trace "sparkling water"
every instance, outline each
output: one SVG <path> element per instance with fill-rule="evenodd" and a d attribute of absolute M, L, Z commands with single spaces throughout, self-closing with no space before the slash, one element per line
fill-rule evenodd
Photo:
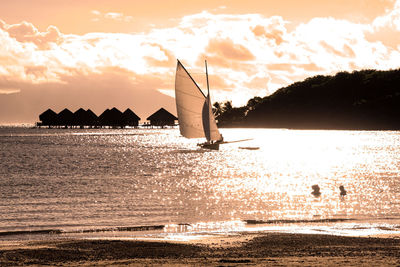
<path fill-rule="evenodd" d="M 255 231 L 276 230 L 290 232 L 307 232 L 314 231 L 348 235 L 385 233 L 396 234 L 400 232 L 400 131 L 336 131 L 314 130 L 258 129 L 220 129 L 226 141 L 231 143 L 221 145 L 219 151 L 203 150 L 196 145 L 204 140 L 186 139 L 180 136 L 178 129 L 39 129 L 23 127 L 2 127 L 0 133 L 0 240 L 23 233 L 25 239 L 27 231 L 34 233 L 60 232 L 65 235 L 83 233 L 107 236 L 111 230 L 127 237 L 137 235 L 137 230 L 156 230 L 160 228 L 159 234 L 183 232 L 210 232 L 229 233 L 246 230 Z M 318 197 L 313 197 L 311 186 L 315 184 L 319 185 L 322 194 Z M 340 185 L 345 187 L 347 195 L 340 196 Z M 252 140 L 233 142 L 244 139 Z"/>

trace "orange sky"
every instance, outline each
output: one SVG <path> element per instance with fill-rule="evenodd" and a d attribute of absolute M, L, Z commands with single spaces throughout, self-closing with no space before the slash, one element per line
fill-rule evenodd
<path fill-rule="evenodd" d="M 112 0 L 74 0 L 70 1 L 56 0 L 3 0 L 0 12 L 0 17 L 8 23 L 18 23 L 24 20 L 31 22 L 40 29 L 44 30 L 50 25 L 55 25 L 62 33 L 82 34 L 92 32 L 125 32 L 125 33 L 146 31 L 152 28 L 152 24 L 157 27 L 174 26 L 184 16 L 199 13 L 205 10 L 217 14 L 260 14 L 266 17 L 277 15 L 296 23 L 303 22 L 315 17 L 334 17 L 340 19 L 346 19 L 356 22 L 369 22 L 378 16 L 383 14 L 386 9 L 393 7 L 393 0 L 343 0 L 327 1 L 305 0 L 300 1 L 296 0 L 262 0 L 254 1 L 232 0 L 219 1 L 213 0 L 194 1 L 168 0 L 148 0 L 144 1 Z M 103 13 L 113 12 L 131 16 L 132 20 L 128 22 L 124 22 L 109 20 L 95 22 L 91 20 L 96 16 L 91 15 L 91 10 L 97 10 Z"/>
<path fill-rule="evenodd" d="M 233 100 L 233 105 L 243 105 L 250 97 L 268 95 L 281 87 L 317 74 L 332 74 L 344 70 L 349 71 L 367 68 L 389 69 L 399 67 L 400 57 L 400 0 L 339 0 L 333 1 L 297 0 L 224 1 L 206 0 L 202 1 L 156 0 L 138 1 L 116 0 L 2 0 L 0 6 L 0 123 L 25 122 L 35 122 L 40 113 L 49 107 L 58 112 L 66 106 L 74 111 L 80 107 L 92 109 L 98 114 L 106 108 L 116 107 L 122 110 L 129 107 L 143 119 L 162 106 L 175 113 L 173 93 L 176 58 L 181 60 L 197 79 L 202 80 L 203 76 L 195 73 L 204 72 L 204 59 L 208 59 L 212 96 L 215 101 Z"/>

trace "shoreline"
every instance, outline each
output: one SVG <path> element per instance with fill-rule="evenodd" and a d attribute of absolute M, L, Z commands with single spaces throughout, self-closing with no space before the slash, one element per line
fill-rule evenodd
<path fill-rule="evenodd" d="M 218 126 L 219 129 L 260 129 L 281 130 L 285 130 L 326 131 L 359 131 L 363 132 L 372 131 L 391 131 L 396 132 L 400 131 L 400 127 L 393 127 L 389 128 L 381 127 L 331 127 L 301 127 L 279 126 L 257 125 L 248 125 L 244 124 L 242 125 L 228 125 Z M 177 124 L 173 126 L 167 126 L 163 128 L 156 126 L 150 127 L 146 124 L 142 124 L 134 127 L 117 128 L 107 127 L 91 127 L 85 126 L 84 128 L 74 127 L 67 127 L 69 128 L 62 127 L 58 127 L 36 126 L 36 123 L 4 123 L 0 124 L 0 128 L 23 128 L 40 129 L 71 130 L 93 130 L 110 129 L 114 130 L 151 129 L 176 129 L 179 125 Z"/>
<path fill-rule="evenodd" d="M 349 237 L 329 235 L 308 234 L 272 233 L 241 233 L 237 235 L 223 235 L 205 236 L 199 239 L 182 241 L 138 239 L 130 240 L 112 239 L 64 239 L 41 241 L 32 241 L 16 242 L 12 244 L 0 244 L 0 266 L 38 265 L 77 266 L 122 266 L 163 265 L 167 266 L 192 265 L 210 266 L 265 265 L 331 266 L 335 265 L 354 266 L 366 265 L 393 266 L 400 265 L 400 238 L 387 237 L 383 238 L 375 237 Z"/>

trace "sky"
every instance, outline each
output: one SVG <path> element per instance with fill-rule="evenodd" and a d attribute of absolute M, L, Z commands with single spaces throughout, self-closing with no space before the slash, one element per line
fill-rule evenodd
<path fill-rule="evenodd" d="M 398 69 L 400 62 L 400 0 L 279 0 L 231 0 L 227 1 L 215 0 L 192 1 L 166 0 L 0 0 L 0 123 L 32 123 L 38 120 L 38 115 L 48 108 L 58 112 L 67 107 L 73 112 L 81 107 L 92 110 L 98 115 L 107 108 L 116 107 L 122 111 L 131 108 L 143 121 L 162 106 L 175 115 L 174 88 L 176 61 L 178 58 L 204 90 L 205 72 L 204 61 L 207 60 L 212 101 L 232 101 L 234 106 L 241 106 L 254 96 L 264 97 L 289 84 L 316 75 L 332 75 L 340 71 L 351 71 L 365 69 Z"/>

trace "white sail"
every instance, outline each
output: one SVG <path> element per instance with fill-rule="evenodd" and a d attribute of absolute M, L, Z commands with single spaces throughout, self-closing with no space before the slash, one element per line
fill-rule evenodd
<path fill-rule="evenodd" d="M 176 70 L 175 89 L 175 94 L 177 111 L 180 131 L 182 135 L 187 138 L 197 138 L 206 137 L 207 141 L 218 140 L 222 137 L 221 136 L 218 130 L 214 116 L 212 112 L 211 103 L 209 96 L 207 98 L 193 79 L 180 62 L 178 61 Z"/>

